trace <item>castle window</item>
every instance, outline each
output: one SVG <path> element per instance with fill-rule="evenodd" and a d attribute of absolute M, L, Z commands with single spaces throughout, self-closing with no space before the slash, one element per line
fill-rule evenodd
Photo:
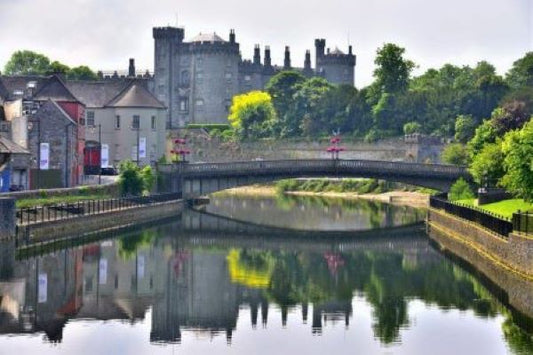
<path fill-rule="evenodd" d="M 86 116 L 87 114 L 87 118 L 86 122 L 87 126 L 94 126 L 95 124 L 95 115 L 94 111 L 87 111 Z"/>
<path fill-rule="evenodd" d="M 196 78 L 201 80 L 202 78 L 203 80 L 203 72 L 197 72 L 196 74 Z"/>
<path fill-rule="evenodd" d="M 232 73 L 230 72 L 226 72 L 225 74 L 225 78 L 227 79 L 231 79 L 232 77 Z"/>
<path fill-rule="evenodd" d="M 121 125 L 120 115 L 116 115 L 115 120 L 115 129 L 120 129 Z"/>
<path fill-rule="evenodd" d="M 244 78 L 245 81 L 250 81 L 251 80 L 251 76 L 249 75 L 245 75 Z"/>
<path fill-rule="evenodd" d="M 196 102 L 195 101 L 197 107 L 203 107 L 204 105 L 204 100 L 202 99 L 197 99 Z"/>
<path fill-rule="evenodd" d="M 181 84 L 184 85 L 189 85 L 190 77 L 189 71 L 185 70 L 181 72 Z"/>
<path fill-rule="evenodd" d="M 189 102 L 187 98 L 181 98 L 179 102 L 179 107 L 180 111 L 184 112 L 188 111 L 188 106 Z"/>
<path fill-rule="evenodd" d="M 151 128 L 152 130 L 156 130 L 156 116 L 151 116 Z"/>

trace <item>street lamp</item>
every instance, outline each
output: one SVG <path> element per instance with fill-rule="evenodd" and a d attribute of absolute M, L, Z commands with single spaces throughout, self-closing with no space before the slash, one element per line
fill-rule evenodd
<path fill-rule="evenodd" d="M 332 159 L 339 159 L 339 152 L 341 152 L 345 150 L 345 148 L 339 146 L 341 139 L 338 135 L 334 135 L 330 140 L 331 145 L 325 150 L 332 155 Z"/>

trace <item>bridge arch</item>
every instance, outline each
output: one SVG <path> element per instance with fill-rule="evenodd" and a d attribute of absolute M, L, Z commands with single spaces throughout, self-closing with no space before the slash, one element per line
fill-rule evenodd
<path fill-rule="evenodd" d="M 320 159 L 310 160 L 285 160 L 212 163 L 161 165 L 157 167 L 160 177 L 159 191 L 181 192 L 185 198 L 192 198 L 230 188 L 259 183 L 270 182 L 286 178 L 329 177 L 341 178 L 348 177 L 374 178 L 403 183 L 440 190 L 447 191 L 456 180 L 461 177 L 468 181 L 472 180 L 471 176 L 465 168 L 448 165 L 362 160 Z"/>

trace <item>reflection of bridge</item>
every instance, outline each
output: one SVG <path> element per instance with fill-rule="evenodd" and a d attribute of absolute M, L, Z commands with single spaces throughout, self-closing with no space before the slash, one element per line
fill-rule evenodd
<path fill-rule="evenodd" d="M 232 247 L 237 243 L 241 248 L 250 248 L 276 250 L 298 250 L 320 252 L 333 250 L 343 252 L 357 249 L 394 250 L 401 252 L 406 252 L 414 250 L 431 250 L 424 233 L 423 222 L 418 222 L 406 225 L 367 230 L 341 231 L 329 231 L 299 230 L 262 225 L 204 212 L 186 210 L 182 215 L 182 229 L 186 232 L 181 241 L 194 246 L 202 245 L 207 246 Z"/>
<path fill-rule="evenodd" d="M 256 183 L 272 181 L 285 178 L 310 177 L 354 177 L 375 178 L 404 183 L 442 190 L 446 190 L 460 177 L 471 180 L 470 176 L 465 168 L 447 165 L 379 161 L 315 159 L 316 160 L 284 160 L 217 163 L 187 164 L 161 165 L 157 168 L 162 177 L 161 190 L 170 190 L 174 192 L 183 192 L 186 197 L 193 197 L 229 188 Z"/>

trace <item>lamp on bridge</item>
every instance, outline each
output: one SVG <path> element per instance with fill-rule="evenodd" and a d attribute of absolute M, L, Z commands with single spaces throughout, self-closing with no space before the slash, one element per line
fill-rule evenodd
<path fill-rule="evenodd" d="M 186 156 L 190 154 L 191 152 L 190 150 L 185 147 L 187 143 L 185 139 L 183 138 L 178 138 L 174 140 L 174 149 L 170 152 L 172 155 L 172 161 L 175 162 L 186 162 Z"/>
<path fill-rule="evenodd" d="M 338 135 L 334 135 L 330 140 L 331 145 L 325 150 L 329 153 L 331 153 L 332 159 L 339 159 L 339 153 L 346 150 L 345 149 L 345 148 L 339 146 L 341 139 Z"/>

